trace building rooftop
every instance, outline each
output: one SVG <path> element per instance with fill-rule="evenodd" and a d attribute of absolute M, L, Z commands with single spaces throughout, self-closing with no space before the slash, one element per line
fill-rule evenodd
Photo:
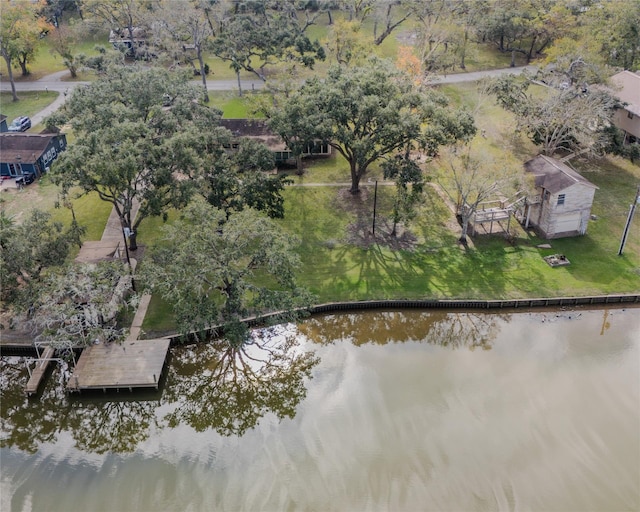
<path fill-rule="evenodd" d="M 0 154 L 3 162 L 17 163 L 18 162 L 31 164 L 36 162 L 53 138 L 57 137 L 57 134 L 33 134 L 5 132 L 0 134 Z"/>
<path fill-rule="evenodd" d="M 232 134 L 234 138 L 246 137 L 258 140 L 264 144 L 272 151 L 287 151 L 286 145 L 281 138 L 270 130 L 266 121 L 262 119 L 222 119 L 219 121 L 221 126 L 229 130 Z"/>
<path fill-rule="evenodd" d="M 611 81 L 615 88 L 614 94 L 622 101 L 627 104 L 626 109 L 636 115 L 640 116 L 640 75 L 626 70 L 611 77 Z"/>
<path fill-rule="evenodd" d="M 565 164 L 553 158 L 543 155 L 539 155 L 524 164 L 525 170 L 532 173 L 535 177 L 535 183 L 536 187 L 541 187 L 554 194 L 576 184 L 580 184 L 597 189 L 598 187 L 592 183 Z"/>

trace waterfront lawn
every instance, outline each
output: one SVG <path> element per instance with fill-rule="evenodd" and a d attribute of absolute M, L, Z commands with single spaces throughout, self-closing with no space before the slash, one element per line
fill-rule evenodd
<path fill-rule="evenodd" d="M 432 187 L 428 187 L 423 207 L 409 227 L 417 242 L 412 248 L 392 249 L 382 244 L 366 244 L 366 232 L 372 228 L 373 188 L 367 185 L 356 199 L 350 196 L 347 186 L 291 186 L 285 190 L 285 218 L 279 221 L 285 229 L 299 237 L 302 266 L 298 281 L 316 295 L 318 303 L 347 300 L 440 298 L 451 299 L 485 299 L 596 295 L 640 292 L 640 216 L 636 218 L 623 256 L 617 256 L 620 237 L 635 187 L 640 180 L 640 167 L 620 159 L 611 158 L 583 165 L 582 173 L 601 188 L 596 193 L 593 211 L 598 219 L 589 223 L 588 235 L 556 240 L 543 240 L 526 231 L 512 220 L 510 238 L 498 234 L 473 237 L 471 246 L 465 249 L 458 244 L 459 228 L 452 214 Z M 170 307 L 155 297 L 143 326 L 146 332 L 168 332 L 172 327 Z M 389 231 L 385 221 L 391 210 L 394 186 L 379 186 L 378 193 L 376 231 L 379 236 Z M 552 268 L 543 260 L 545 255 L 563 253 L 571 262 L 570 266 Z M 156 221 L 150 219 L 141 229 L 141 243 L 150 244 Z M 350 224 L 360 225 L 359 236 L 354 236 Z M 552 245 L 550 249 L 538 248 L 545 243 Z M 334 163 L 325 160 L 324 164 L 333 169 Z"/>
<path fill-rule="evenodd" d="M 446 223 L 451 221 L 451 214 L 433 192 L 429 194 L 426 207 L 410 228 L 418 238 L 418 244 L 411 250 L 393 250 L 382 245 L 359 246 L 346 240 L 347 225 L 360 215 L 349 212 L 335 187 L 298 187 L 287 191 L 287 214 L 282 224 L 300 237 L 303 266 L 299 281 L 318 296 L 319 301 L 412 298 L 475 298 L 480 299 L 561 296 L 640 292 L 640 255 L 629 244 L 629 252 L 620 259 L 613 248 L 620 223 L 611 219 L 607 229 L 594 229 L 587 236 L 551 241 L 552 249 L 541 249 L 536 246 L 545 242 L 526 232 L 512 222 L 513 237 L 509 240 L 499 235 L 474 237 L 472 248 L 464 249 L 456 243 L 457 233 L 449 230 Z M 557 252 L 565 254 L 572 263 L 569 267 L 550 268 L 542 257 Z M 389 204 L 393 188 L 379 189 L 378 219 L 381 227 L 385 211 L 380 202 Z M 361 211 L 372 211 L 372 199 L 370 195 L 362 201 L 366 204 Z M 372 216 L 363 213 L 367 227 Z"/>

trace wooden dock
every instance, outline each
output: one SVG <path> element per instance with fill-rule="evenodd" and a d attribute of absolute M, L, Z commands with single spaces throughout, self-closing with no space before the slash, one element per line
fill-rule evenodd
<path fill-rule="evenodd" d="M 25 391 L 29 396 L 37 393 L 43 378 L 53 358 L 55 351 L 52 347 L 47 346 L 36 362 L 36 368 L 30 373 L 30 377 L 25 387 Z"/>
<path fill-rule="evenodd" d="M 170 343 L 170 339 L 157 339 L 155 340 L 128 340 L 122 343 L 98 344 L 85 348 L 67 385 L 68 391 L 76 391 L 101 389 L 105 391 L 109 389 L 157 388 L 164 366 Z"/>

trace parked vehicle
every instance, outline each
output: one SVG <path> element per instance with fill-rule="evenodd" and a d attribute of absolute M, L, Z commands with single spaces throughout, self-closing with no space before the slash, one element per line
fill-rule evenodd
<path fill-rule="evenodd" d="M 26 116 L 21 116 L 15 119 L 14 119 L 12 123 L 8 126 L 8 131 L 13 132 L 23 132 L 31 128 L 32 124 L 30 118 Z"/>
<path fill-rule="evenodd" d="M 28 171 L 24 171 L 22 176 L 17 177 L 15 182 L 17 186 L 24 186 L 32 183 L 35 181 L 36 177 L 34 173 Z"/>

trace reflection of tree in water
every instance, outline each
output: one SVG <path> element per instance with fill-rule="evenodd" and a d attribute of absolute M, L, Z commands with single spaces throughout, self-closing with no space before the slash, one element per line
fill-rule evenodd
<path fill-rule="evenodd" d="M 61 432 L 68 431 L 74 440 L 78 449 L 96 453 L 133 451 L 140 442 L 148 438 L 151 426 L 156 424 L 155 411 L 158 406 L 158 400 L 147 401 L 141 400 L 142 394 L 127 395 L 126 400 L 114 400 L 113 396 L 96 400 L 88 400 L 84 397 L 70 400 L 65 393 L 62 373 L 57 366 L 38 398 L 26 398 L 23 387 L 28 377 L 23 359 L 17 358 L 3 358 L 0 363 L 1 377 L 0 423 L 2 435 L 1 446 L 14 446 L 33 454 L 42 443 L 55 442 Z"/>
<path fill-rule="evenodd" d="M 28 377 L 23 358 L 3 358 L 0 362 L 0 425 L 1 447 L 13 446 L 34 454 L 42 443 L 54 443 L 61 433 L 68 431 L 78 449 L 93 453 L 117 453 L 134 451 L 155 429 L 168 425 L 174 427 L 183 422 L 200 431 L 212 428 L 223 435 L 240 435 L 257 424 L 260 418 L 270 412 L 281 419 L 295 415 L 297 405 L 306 395 L 305 378 L 310 378 L 312 369 L 319 361 L 314 352 L 301 351 L 294 336 L 275 335 L 277 328 L 260 332 L 271 333 L 238 348 L 233 348 L 222 342 L 180 349 L 171 364 L 162 400 L 157 393 L 124 393 L 120 395 L 83 395 L 71 398 L 66 395 L 63 374 L 59 367 L 55 368 L 39 397 L 30 399 L 25 396 L 23 387 Z M 164 418 L 158 417 L 157 410 L 162 402 L 174 410 Z"/>
<path fill-rule="evenodd" d="M 60 421 L 64 421 L 65 399 L 63 390 L 57 386 L 47 386 L 39 401 L 26 398 L 23 387 L 29 378 L 23 358 L 2 358 L 0 365 L 0 387 L 1 391 L 0 406 L 1 447 L 15 446 L 30 453 L 35 453 L 39 445 L 46 442 L 53 442 L 61 429 Z"/>
<path fill-rule="evenodd" d="M 463 313 L 434 311 L 425 312 L 413 311 L 378 311 L 318 316 L 304 320 L 299 327 L 300 332 L 316 343 L 331 343 L 337 340 L 347 340 L 358 346 L 367 343 L 386 344 L 392 342 L 421 341 L 453 348 L 467 347 L 471 349 L 479 347 L 486 350 L 491 349 L 491 344 L 498 332 L 499 322 L 508 321 L 510 315 L 505 314 L 470 312 Z"/>
<path fill-rule="evenodd" d="M 172 427 L 184 422 L 199 432 L 212 428 L 222 435 L 242 435 L 257 424 L 261 417 L 270 412 L 282 419 L 286 417 L 293 418 L 297 405 L 306 395 L 305 378 L 311 378 L 311 370 L 319 361 L 314 353 L 300 350 L 296 338 L 276 333 L 278 329 L 262 330 L 261 337 L 236 349 L 224 341 L 178 350 L 173 359 L 165 393 L 166 400 L 175 406 L 175 410 L 166 417 Z"/>
<path fill-rule="evenodd" d="M 88 402 L 84 399 L 75 400 L 71 402 L 67 427 L 71 432 L 78 449 L 95 453 L 122 453 L 135 451 L 138 445 L 149 437 L 151 427 L 157 427 L 158 423 L 155 412 L 160 403 L 156 400 L 142 400 L 140 396 L 132 395 L 120 400 L 116 400 L 112 397 Z"/>

